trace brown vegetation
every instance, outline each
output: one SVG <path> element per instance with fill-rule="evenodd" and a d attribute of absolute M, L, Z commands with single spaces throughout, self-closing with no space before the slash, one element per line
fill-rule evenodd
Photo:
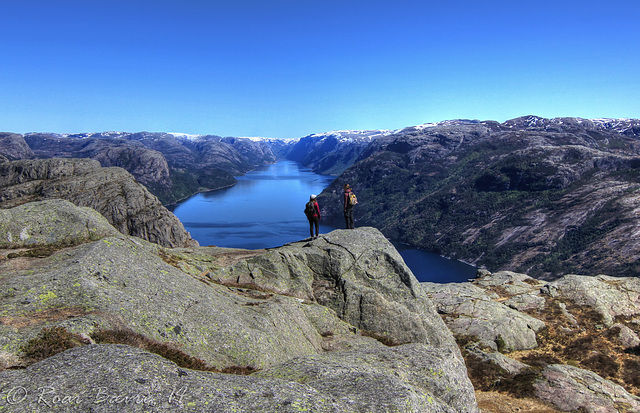
<path fill-rule="evenodd" d="M 532 350 L 511 352 L 508 356 L 530 366 L 517 374 L 510 374 L 495 364 L 486 362 L 463 349 L 474 340 L 469 337 L 458 337 L 457 341 L 462 350 L 468 370 L 469 376 L 477 392 L 479 405 L 483 412 L 501 413 L 514 412 L 556 412 L 552 409 L 534 403 L 541 403 L 531 398 L 534 393 L 533 385 L 543 368 L 550 364 L 566 364 L 592 371 L 605 378 L 623 387 L 632 394 L 640 395 L 640 347 L 625 349 L 619 339 L 619 330 L 615 328 L 609 329 L 605 328 L 601 315 L 591 308 L 581 307 L 571 303 L 562 303 L 552 298 L 547 298 L 546 306 L 542 311 L 529 312 L 529 314 L 546 322 L 547 326 L 537 334 L 539 347 Z M 623 323 L 638 332 L 639 327 L 631 323 Z M 533 403 L 536 407 L 525 407 Z"/>
<path fill-rule="evenodd" d="M 476 397 L 479 407 L 483 413 L 511 413 L 515 412 L 522 413 L 559 413 L 561 412 L 536 399 L 530 399 L 516 398 L 503 393 L 482 391 L 476 391 Z"/>
<path fill-rule="evenodd" d="M 157 354 L 175 363 L 180 367 L 195 370 L 210 371 L 227 374 L 248 375 L 258 370 L 251 366 L 229 366 L 221 369 L 217 369 L 210 366 L 203 360 L 190 356 L 177 348 L 173 344 L 160 342 L 128 329 L 101 330 L 92 334 L 91 338 L 98 344 L 123 344 Z M 42 329 L 37 337 L 29 341 L 22 349 L 25 364 L 29 365 L 42 360 L 69 349 L 82 345 L 88 344 L 90 340 L 78 334 L 72 333 L 59 326 Z"/>
<path fill-rule="evenodd" d="M 632 394 L 640 395 L 640 372 L 637 367 L 640 366 L 640 356 L 631 350 L 625 349 L 619 339 L 619 328 L 607 329 L 604 325 L 601 315 L 591 308 L 578 306 L 571 303 L 565 303 L 567 312 L 571 314 L 575 320 L 570 320 L 562 310 L 558 301 L 548 298 L 546 308 L 538 314 L 530 314 L 541 319 L 547 323 L 547 327 L 538 334 L 539 347 L 532 351 L 515 353 L 510 356 L 530 365 L 563 364 L 567 364 L 595 372 L 602 377 L 622 386 Z M 634 329 L 634 324 L 627 324 L 630 328 Z M 637 334 L 639 327 L 635 327 Z"/>
<path fill-rule="evenodd" d="M 52 327 L 50 328 L 45 328 L 41 330 L 39 336 L 29 341 L 23 348 L 23 356 L 28 365 L 52 356 L 58 353 L 80 345 L 84 344 L 85 339 L 77 334 L 71 333 L 62 327 Z"/>

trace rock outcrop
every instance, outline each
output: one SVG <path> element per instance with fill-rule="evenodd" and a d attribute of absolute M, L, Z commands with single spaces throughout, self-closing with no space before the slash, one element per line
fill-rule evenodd
<path fill-rule="evenodd" d="M 0 133 L 0 156 L 3 156 L 10 160 L 27 159 L 33 157 L 33 153 L 31 149 L 25 141 L 22 135 L 9 133 Z"/>
<path fill-rule="evenodd" d="M 423 288 L 435 303 L 438 311 L 454 334 L 460 336 L 473 336 L 482 344 L 495 350 L 510 351 L 532 349 L 537 347 L 536 333 L 544 327 L 545 323 L 533 317 L 509 307 L 501 302 L 495 301 L 479 287 L 465 283 L 440 285 L 431 283 L 422 283 Z"/>
<path fill-rule="evenodd" d="M 80 151 L 70 153 L 71 157 L 90 158 L 99 161 L 102 167 L 120 167 L 126 170 L 134 176 L 136 180 L 149 188 L 165 188 L 170 189 L 172 185 L 170 174 L 170 169 L 166 159 L 159 151 L 147 148 L 140 143 L 120 140 L 97 139 L 89 141 Z"/>
<path fill-rule="evenodd" d="M 546 284 L 543 288 L 543 293 L 551 297 L 562 297 L 581 307 L 587 307 L 596 311 L 602 318 L 607 327 L 611 327 L 617 319 L 621 317 L 629 319 L 640 316 L 640 278 L 624 278 L 601 275 L 594 277 L 575 275 L 568 275 L 556 281 Z"/>
<path fill-rule="evenodd" d="M 568 275 L 548 284 L 525 275 L 507 271 L 494 273 L 480 270 L 476 279 L 469 283 L 440 285 L 431 283 L 421 284 L 462 347 L 472 381 L 477 391 L 502 391 L 518 397 L 535 397 L 563 411 L 613 412 L 640 412 L 640 360 L 638 356 L 640 326 L 639 297 L 640 290 L 636 278 L 618 278 L 601 275 L 596 277 Z"/>
<path fill-rule="evenodd" d="M 0 210 L 0 248 L 24 248 L 47 247 L 57 248 L 75 245 L 111 236 L 116 236 L 120 233 L 101 215 L 93 209 L 84 207 L 80 208 L 68 201 L 60 199 L 54 199 L 45 201 L 28 203 L 11 209 Z"/>
<path fill-rule="evenodd" d="M 337 230 L 313 240 L 294 243 L 243 261 L 215 273 L 210 273 L 210 277 L 218 282 L 250 285 L 316 302 L 332 309 L 344 320 L 361 329 L 372 331 L 398 342 L 419 342 L 436 345 L 453 345 L 452 341 L 441 342 L 448 337 L 439 333 L 445 327 L 413 275 L 403 262 L 398 252 L 379 231 L 373 228 L 360 228 L 355 230 Z"/>
<path fill-rule="evenodd" d="M 277 378 L 309 385 L 322 393 L 328 393 L 348 405 L 358 405 L 358 411 L 374 412 L 379 411 L 440 412 L 451 411 L 470 411 L 475 403 L 472 390 L 469 386 L 467 378 L 458 369 L 457 356 L 451 348 L 431 347 L 420 344 L 408 344 L 391 348 L 355 350 L 294 359 L 280 365 L 258 372 L 255 376 Z"/>
<path fill-rule="evenodd" d="M 13 161 L 0 164 L 0 208 L 8 208 L 33 201 L 58 198 L 65 199 L 79 206 L 90 207 L 101 213 L 114 227 L 124 234 L 132 235 L 169 247 L 196 245 L 181 222 L 169 211 L 144 187 L 122 168 L 102 168 L 96 160 L 55 159 Z"/>
<path fill-rule="evenodd" d="M 593 413 L 640 412 L 640 397 L 631 395 L 620 386 L 589 371 L 566 365 L 549 365 L 542 370 L 541 377 L 534 385 L 536 396 L 542 400 L 549 402 L 563 411 L 581 411 Z"/>
<path fill-rule="evenodd" d="M 306 410 L 317 412 L 478 412 L 474 393 L 456 343 L 410 271 L 379 232 L 368 228 L 350 232 L 352 247 L 348 244 L 349 231 L 336 231 L 320 239 L 266 251 L 229 250 L 215 247 L 168 249 L 134 237 L 109 232 L 99 215 L 82 218 L 89 232 L 78 231 L 71 241 L 66 226 L 88 212 L 63 201 L 47 201 L 10 209 L 11 216 L 23 222 L 38 220 L 43 227 L 59 229 L 41 232 L 42 244 L 52 247 L 44 254 L 22 241 L 3 243 L 0 252 L 0 361 L 3 367 L 25 364 L 25 347 L 53 326 L 97 342 L 101 332 L 124 331 L 170 347 L 201 360 L 215 370 L 245 366 L 258 371 L 247 377 L 188 369 L 145 350 L 123 345 L 83 344 L 19 370 L 0 370 L 0 408 L 21 412 L 57 408 L 67 411 L 163 411 L 167 410 L 281 412 Z M 217 272 L 229 274 L 251 266 L 257 282 L 251 283 L 216 276 Z M 279 254 L 289 264 L 280 284 L 271 264 Z M 383 344 L 390 336 L 407 344 L 391 347 Z M 325 273 L 310 274 L 303 269 L 307 266 Z M 331 279 L 340 286 L 313 283 Z M 48 219 L 58 220 L 58 225 L 49 225 Z M 296 280 L 296 266 L 303 270 Z M 418 330 L 403 333 L 402 328 Z M 346 295 L 343 302 L 336 295 Z"/>
<path fill-rule="evenodd" d="M 430 352 L 422 345 L 408 345 L 397 348 L 372 350 L 362 353 L 345 352 L 336 355 L 335 360 L 326 355 L 306 360 L 295 360 L 275 370 L 265 370 L 248 377 L 183 369 L 163 358 L 132 347 L 113 345 L 91 345 L 69 350 L 22 370 L 0 372 L 0 406 L 15 412 L 47 411 L 52 408 L 76 412 L 110 412 L 117 411 L 138 412 L 195 411 L 275 413 L 307 411 L 320 413 L 401 412 L 474 412 L 473 389 L 464 388 L 464 377 L 449 376 L 450 361 L 445 353 Z"/>

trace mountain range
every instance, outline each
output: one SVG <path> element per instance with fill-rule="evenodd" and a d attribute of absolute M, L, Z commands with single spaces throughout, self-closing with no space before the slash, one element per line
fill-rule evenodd
<path fill-rule="evenodd" d="M 336 175 L 334 183 L 319 196 L 324 218 L 338 226 L 342 224 L 342 184 L 349 183 L 354 189 L 360 202 L 355 211 L 356 224 L 378 227 L 385 235 L 410 245 L 493 270 L 511 270 L 524 272 L 539 278 L 552 279 L 569 272 L 593 275 L 603 273 L 636 277 L 640 272 L 640 240 L 638 236 L 640 204 L 640 120 L 630 119 L 546 118 L 527 116 L 503 122 L 468 120 L 453 120 L 410 127 L 399 130 L 341 131 L 314 134 L 298 139 L 241 138 L 146 132 L 134 133 L 115 132 L 72 134 L 0 134 L 0 155 L 9 160 L 59 157 L 96 159 L 104 167 L 120 166 L 126 169 L 166 206 L 197 192 L 232 186 L 237 176 L 257 167 L 284 158 L 298 161 L 318 173 Z"/>

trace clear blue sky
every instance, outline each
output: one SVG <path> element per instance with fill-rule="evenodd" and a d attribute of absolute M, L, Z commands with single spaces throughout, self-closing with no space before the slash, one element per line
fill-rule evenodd
<path fill-rule="evenodd" d="M 578 1 L 482 1 L 272 0 L 268 1 L 118 0 L 19 0 L 0 3 L 0 132 L 47 132 L 156 131 L 233 136 L 299 137 L 312 133 L 343 129 L 393 129 L 430 122 L 461 118 L 502 121 L 523 115 L 640 118 L 640 0 Z"/>

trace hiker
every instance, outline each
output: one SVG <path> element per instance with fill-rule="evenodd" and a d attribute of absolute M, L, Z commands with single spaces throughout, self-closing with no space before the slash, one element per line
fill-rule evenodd
<path fill-rule="evenodd" d="M 353 208 L 357 203 L 356 195 L 353 193 L 349 184 L 344 184 L 344 214 L 346 226 L 347 229 L 354 229 Z"/>
<path fill-rule="evenodd" d="M 314 238 L 314 226 L 315 228 L 315 237 L 318 237 L 319 231 L 319 222 L 321 217 L 319 205 L 316 199 L 316 194 L 311 194 L 310 198 L 305 207 L 305 214 L 309 222 L 310 228 L 310 234 L 311 238 Z"/>

